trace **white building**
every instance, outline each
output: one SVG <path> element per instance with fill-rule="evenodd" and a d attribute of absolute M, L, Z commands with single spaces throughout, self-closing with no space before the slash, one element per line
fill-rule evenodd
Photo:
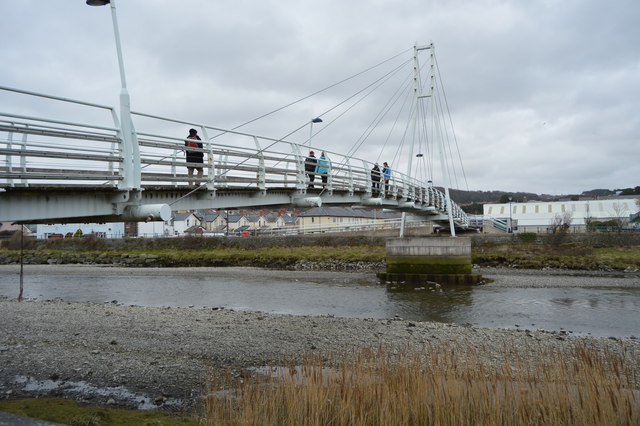
<path fill-rule="evenodd" d="M 156 238 L 160 237 L 173 236 L 173 228 L 171 224 L 171 219 L 163 221 L 138 222 L 137 227 L 137 236 L 147 238 Z"/>
<path fill-rule="evenodd" d="M 57 238 L 71 237 L 80 231 L 83 236 L 93 234 L 100 238 L 122 238 L 124 235 L 124 222 L 113 222 L 111 223 L 96 223 L 42 224 L 37 224 L 36 235 L 38 239 Z"/>
<path fill-rule="evenodd" d="M 513 224 L 512 228 L 517 232 L 528 232 L 543 233 L 547 232 L 556 216 L 570 216 L 571 223 L 570 232 L 582 232 L 586 230 L 586 224 L 587 220 L 598 221 L 606 221 L 619 218 L 628 218 L 640 210 L 637 198 L 620 198 L 572 201 L 560 201 L 548 202 L 536 201 L 521 203 L 485 204 L 483 208 L 485 232 L 491 232 L 491 223 L 495 220 L 497 224 L 503 223 L 509 229 L 509 221 Z"/>

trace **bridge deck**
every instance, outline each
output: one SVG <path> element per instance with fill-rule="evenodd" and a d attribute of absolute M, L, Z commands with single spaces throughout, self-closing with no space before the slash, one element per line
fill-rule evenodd
<path fill-rule="evenodd" d="M 172 209 L 239 208 L 270 206 L 292 206 L 345 205 L 397 209 L 440 220 L 451 214 L 454 226 L 468 227 L 467 215 L 440 191 L 411 176 L 395 171 L 388 180 L 382 179 L 379 189 L 373 188 L 371 161 L 324 150 L 328 156 L 327 175 L 315 174 L 314 189 L 309 189 L 309 173 L 305 172 L 307 150 L 324 151 L 320 148 L 305 147 L 292 142 L 138 113 L 133 113 L 138 128 L 131 140 L 122 137 L 120 123 L 112 107 L 0 87 L 0 91 L 8 91 L 18 95 L 41 96 L 55 105 L 45 111 L 65 112 L 58 104 L 71 104 L 107 115 L 97 122 L 74 122 L 70 119 L 43 118 L 0 112 L 0 221 L 71 221 L 79 218 L 116 221 L 151 216 L 168 206 Z M 203 148 L 189 149 L 203 153 L 203 164 L 185 163 L 185 137 L 176 137 L 187 126 L 197 128 L 202 136 Z M 188 179 L 187 166 L 203 167 L 204 178 Z M 68 117 L 80 116 L 75 112 Z"/>

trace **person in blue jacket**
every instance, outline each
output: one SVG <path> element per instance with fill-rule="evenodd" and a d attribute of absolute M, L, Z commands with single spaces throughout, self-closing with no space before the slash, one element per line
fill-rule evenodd
<path fill-rule="evenodd" d="M 389 182 L 391 175 L 391 169 L 387 162 L 384 162 L 382 172 L 384 180 L 384 187 L 383 191 L 385 192 L 389 190 Z"/>
<path fill-rule="evenodd" d="M 315 173 L 321 175 L 322 183 L 323 187 L 325 187 L 327 183 L 328 176 L 329 170 L 331 166 L 331 162 L 329 158 L 328 158 L 323 151 L 319 159 L 318 157 Z"/>

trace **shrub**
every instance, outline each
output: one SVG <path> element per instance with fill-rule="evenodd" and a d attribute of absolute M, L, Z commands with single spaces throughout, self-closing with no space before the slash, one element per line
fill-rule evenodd
<path fill-rule="evenodd" d="M 535 233 L 522 233 L 520 234 L 516 234 L 518 238 L 521 242 L 528 243 L 533 243 L 535 242 L 537 238 L 537 234 Z"/>

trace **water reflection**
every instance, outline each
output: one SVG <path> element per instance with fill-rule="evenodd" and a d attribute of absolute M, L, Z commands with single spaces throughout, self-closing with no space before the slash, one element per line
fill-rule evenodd
<path fill-rule="evenodd" d="M 389 302 L 398 307 L 400 316 L 407 319 L 426 320 L 441 322 L 457 322 L 460 312 L 473 303 L 473 287 L 465 287 L 401 287 L 391 286 L 387 288 L 387 295 Z"/>
<path fill-rule="evenodd" d="M 328 315 L 357 318 L 402 318 L 411 320 L 469 324 L 480 327 L 561 330 L 578 335 L 640 337 L 640 288 L 616 288 L 539 287 L 527 288 L 493 285 L 468 287 L 416 288 L 403 289 L 378 284 L 372 274 L 369 278 L 351 274 L 316 272 L 271 271 L 249 268 L 112 269 L 94 267 L 42 270 L 31 268 L 25 278 L 25 297 L 40 300 L 57 299 L 98 303 L 117 301 L 122 304 L 158 307 L 222 307 L 229 309 L 300 315 Z M 0 275 L 0 296 L 16 298 L 19 278 L 16 268 Z"/>

